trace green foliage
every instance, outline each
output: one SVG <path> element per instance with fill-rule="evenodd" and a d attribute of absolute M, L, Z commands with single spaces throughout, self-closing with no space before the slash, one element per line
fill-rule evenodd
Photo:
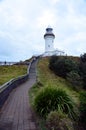
<path fill-rule="evenodd" d="M 75 105 L 72 99 L 66 92 L 67 91 L 61 90 L 63 89 L 58 89 L 54 87 L 52 87 L 48 86 L 50 87 L 45 87 L 39 91 L 37 95 L 36 96 L 34 103 L 35 108 L 36 110 L 39 114 L 40 115 L 44 117 L 46 117 L 49 112 L 50 114 L 50 112 L 55 110 L 60 111 L 69 115 L 69 117 L 74 119 L 75 117 L 76 119 L 75 106 Z"/>
<path fill-rule="evenodd" d="M 83 62 L 86 62 L 86 53 L 84 53 L 84 54 L 80 56 L 80 60 Z"/>
<path fill-rule="evenodd" d="M 37 84 L 36 84 L 29 90 L 32 90 L 28 92 L 30 92 L 29 94 L 31 101 L 31 105 L 34 105 L 35 107 L 34 102 L 34 101 L 36 97 L 37 94 L 38 96 L 39 91 L 43 91 L 41 89 L 45 88 L 47 86 L 52 86 L 53 88 L 56 87 L 58 89 L 59 88 L 63 90 L 65 89 L 66 92 L 67 90 L 67 94 L 71 96 L 69 97 L 72 97 L 73 101 L 76 102 L 77 106 L 76 105 L 76 109 L 79 104 L 78 93 L 78 92 L 73 89 L 72 90 L 72 85 L 66 81 L 66 79 L 60 77 L 54 74 L 49 68 L 49 60 L 52 58 L 48 57 L 44 57 L 40 59 L 37 65 L 37 75 L 38 79 L 37 77 L 38 81 Z M 41 123 L 39 118 L 39 122 L 38 120 L 40 126 L 40 130 L 47 130 L 45 123 L 45 120 L 42 116 L 41 119 L 42 120 L 43 120 L 43 122 L 41 121 Z M 75 60 L 75 57 L 71 58 Z M 39 103 L 42 104 L 42 102 Z M 47 97 L 46 100 L 47 102 Z M 40 115 L 42 115 L 41 113 Z"/>
<path fill-rule="evenodd" d="M 35 96 L 39 90 L 39 89 L 43 87 L 43 84 L 39 81 L 37 82 L 32 86 L 34 87 L 31 87 L 31 89 L 29 91 L 30 102 L 33 108 L 34 104 L 34 100 Z"/>
<path fill-rule="evenodd" d="M 80 94 L 80 107 L 81 117 L 81 121 L 86 123 L 86 91 L 82 91 Z"/>
<path fill-rule="evenodd" d="M 80 75 L 82 76 L 83 82 L 83 86 L 85 90 L 86 88 L 86 53 L 83 55 L 82 56 L 81 54 L 79 67 L 80 71 Z"/>
<path fill-rule="evenodd" d="M 55 111 L 51 111 L 47 117 L 46 121 L 46 125 L 48 129 L 49 130 L 73 130 L 73 124 L 71 120 L 67 117 L 68 116 L 63 114 L 63 113 Z"/>
<path fill-rule="evenodd" d="M 72 71 L 68 73 L 67 76 L 67 80 L 73 85 L 75 89 L 79 90 L 81 88 L 82 84 L 82 79 L 80 75 L 76 72 L 74 71 Z"/>
<path fill-rule="evenodd" d="M 55 58 L 53 59 L 53 57 L 50 59 L 49 68 L 54 71 L 55 74 L 60 76 L 64 78 L 66 78 L 67 74 L 68 73 L 70 73 L 68 72 L 75 70 L 73 71 L 78 71 L 78 67 L 77 63 L 73 60 L 69 58 L 64 56 L 65 57 L 61 57 Z M 54 60 L 54 62 L 52 61 Z"/>
<path fill-rule="evenodd" d="M 59 58 L 59 56 L 51 56 L 49 63 L 49 67 L 52 71 L 55 67 L 55 63 Z"/>
<path fill-rule="evenodd" d="M 55 56 L 50 58 L 49 64 L 49 68 L 57 75 L 67 79 L 73 86 L 74 88 L 78 90 L 83 88 L 82 87 L 83 85 L 85 89 L 86 87 L 86 61 L 85 63 L 86 59 L 85 61 L 86 57 L 86 54 L 85 54 L 81 56 L 80 60 L 77 61 L 75 60 L 71 57 L 63 56 L 64 57 L 60 56 L 56 56 L 55 58 Z"/>

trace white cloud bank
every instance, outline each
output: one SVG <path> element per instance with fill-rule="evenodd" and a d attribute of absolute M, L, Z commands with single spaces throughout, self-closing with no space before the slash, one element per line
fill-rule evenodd
<path fill-rule="evenodd" d="M 45 42 L 43 38 L 43 36 L 45 32 L 45 28 L 49 25 L 53 27 L 55 35 L 56 35 L 55 44 L 55 48 L 57 48 L 66 51 L 64 52 L 70 55 L 78 55 L 83 54 L 86 50 L 86 1 L 84 0 L 45 0 L 47 1 L 39 0 L 35 0 L 37 1 L 31 0 L 1 0 L 0 3 L 0 61 L 6 61 L 4 60 L 11 61 L 15 61 L 24 60 L 29 58 L 33 55 L 36 54 L 40 54 L 44 52 L 44 46 Z"/>

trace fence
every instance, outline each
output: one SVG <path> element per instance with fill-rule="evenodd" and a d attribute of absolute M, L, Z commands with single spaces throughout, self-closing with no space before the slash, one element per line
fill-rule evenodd
<path fill-rule="evenodd" d="M 0 108 L 1 108 L 8 97 L 11 91 L 19 85 L 23 83 L 27 80 L 29 76 L 29 72 L 31 65 L 32 64 L 34 59 L 32 59 L 32 60 L 29 64 L 27 71 L 27 74 L 24 75 L 11 80 L 1 86 L 0 87 Z"/>

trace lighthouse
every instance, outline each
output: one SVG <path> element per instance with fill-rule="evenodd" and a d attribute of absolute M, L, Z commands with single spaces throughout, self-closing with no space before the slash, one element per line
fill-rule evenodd
<path fill-rule="evenodd" d="M 58 50 L 59 49 L 54 49 L 54 42 L 55 36 L 53 32 L 53 27 L 52 29 L 49 25 L 46 29 L 46 33 L 44 34 L 45 44 L 45 51 L 42 55 L 43 57 L 57 55 L 64 55 L 64 51 Z"/>
<path fill-rule="evenodd" d="M 52 29 L 49 25 L 46 29 L 46 33 L 44 34 L 45 44 L 45 53 L 48 53 L 54 51 L 54 42 L 55 36 L 53 32 L 53 27 Z"/>

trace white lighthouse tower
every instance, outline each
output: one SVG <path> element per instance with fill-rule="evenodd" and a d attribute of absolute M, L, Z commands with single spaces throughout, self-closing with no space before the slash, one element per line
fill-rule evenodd
<path fill-rule="evenodd" d="M 54 51 L 54 40 L 55 36 L 52 31 L 54 30 L 49 26 L 46 28 L 46 33 L 44 34 L 45 44 L 45 53 L 48 52 Z"/>
<path fill-rule="evenodd" d="M 46 33 L 44 34 L 45 44 L 45 53 L 41 55 L 44 57 L 46 56 L 59 55 L 63 55 L 64 53 L 64 52 L 57 49 L 54 49 L 54 42 L 55 36 L 53 32 L 53 27 L 52 29 L 49 25 L 46 29 Z"/>

